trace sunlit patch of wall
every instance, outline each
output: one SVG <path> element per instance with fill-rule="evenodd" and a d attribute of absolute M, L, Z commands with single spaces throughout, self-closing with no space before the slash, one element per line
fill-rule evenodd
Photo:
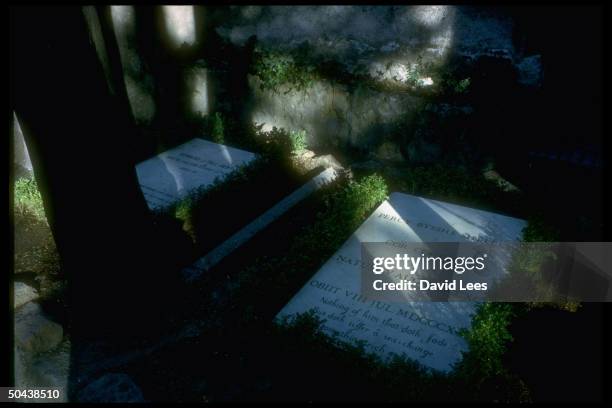
<path fill-rule="evenodd" d="M 455 10 L 453 6 L 404 6 L 395 19 L 395 29 L 399 32 L 410 38 L 404 46 L 392 43 L 380 49 L 384 52 L 373 58 L 368 64 L 368 74 L 375 80 L 406 88 L 420 88 L 435 85 L 428 70 L 445 65 L 452 45 Z"/>
<path fill-rule="evenodd" d="M 139 51 L 136 45 L 135 30 L 135 12 L 133 6 L 111 6 L 111 14 L 113 23 L 113 27 L 119 50 L 121 61 L 123 67 L 126 89 L 134 117 L 137 123 L 146 124 L 150 123 L 154 118 L 156 111 L 156 107 L 154 97 L 154 83 L 153 78 L 149 73 L 145 71 Z"/>
<path fill-rule="evenodd" d="M 411 114 L 419 109 L 425 102 L 420 97 L 401 91 L 436 86 L 429 70 L 444 65 L 452 47 L 455 10 L 453 6 L 404 6 L 393 9 L 392 23 L 387 28 L 380 9 L 373 9 L 370 14 L 349 6 L 327 7 L 316 19 L 302 21 L 294 30 L 310 35 L 321 28 L 313 25 L 314 21 L 333 28 L 334 41 L 330 42 L 328 52 L 336 54 L 335 60 L 345 64 L 347 54 L 357 55 L 359 63 L 373 80 L 392 85 L 386 93 L 363 87 L 351 90 L 323 78 L 303 92 L 260 90 L 257 82 L 251 84 L 256 103 L 252 118 L 255 123 L 263 124 L 263 131 L 278 127 L 290 130 L 305 129 L 310 146 L 349 146 L 364 150 L 381 143 L 388 138 L 400 119 L 404 125 L 410 121 Z M 363 27 L 378 33 L 383 40 L 374 35 L 371 41 L 362 38 L 345 42 L 344 33 L 354 28 L 356 18 L 364 21 Z M 283 35 L 276 31 L 269 33 L 267 28 L 276 24 L 275 18 L 251 29 L 265 37 Z M 227 31 L 229 35 L 246 34 L 238 28 Z M 345 28 L 341 22 L 346 19 L 351 20 L 351 28 Z M 350 70 L 352 62 L 344 65 Z M 304 7 L 305 11 L 317 12 Z M 371 46 L 378 42 L 378 47 Z"/>
<path fill-rule="evenodd" d="M 332 146 L 365 149 L 377 144 L 392 132 L 393 125 L 408 112 L 413 111 L 420 105 L 420 99 L 407 93 L 391 94 L 364 88 L 349 92 L 345 86 L 333 84 L 325 80 L 316 81 L 308 89 L 300 91 L 294 90 L 286 91 L 282 89 L 276 91 L 259 89 L 259 80 L 255 77 L 250 77 L 250 82 L 256 102 L 252 115 L 252 123 L 263 125 L 262 130 L 268 131 L 275 127 L 293 131 L 305 130 L 308 145 L 312 148 L 322 148 Z"/>
<path fill-rule="evenodd" d="M 196 39 L 195 19 L 193 6 L 163 6 L 164 19 L 167 32 L 174 47 L 179 48 L 184 45 L 191 46 L 195 45 Z"/>
<path fill-rule="evenodd" d="M 443 5 L 433 6 L 425 5 L 427 6 L 415 6 L 412 12 L 415 20 L 421 24 L 425 26 L 431 27 L 435 27 L 439 26 L 441 22 L 451 14 L 452 10 L 452 6 L 447 6 Z"/>
<path fill-rule="evenodd" d="M 197 117 L 208 115 L 210 112 L 210 94 L 208 73 L 206 67 L 201 64 L 196 64 L 185 71 L 185 78 L 190 94 L 190 104 L 191 114 Z"/>

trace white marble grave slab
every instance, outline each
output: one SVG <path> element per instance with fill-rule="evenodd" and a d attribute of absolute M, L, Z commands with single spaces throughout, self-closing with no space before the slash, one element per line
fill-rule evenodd
<path fill-rule="evenodd" d="M 526 221 L 485 211 L 395 192 L 391 194 L 302 288 L 277 315 L 277 319 L 311 310 L 315 311 L 324 322 L 322 328 L 324 332 L 351 343 L 361 341 L 365 342 L 366 351 L 373 352 L 386 359 L 393 354 L 405 355 L 432 369 L 448 372 L 454 363 L 460 360 L 462 351 L 467 351 L 467 343 L 456 333 L 459 329 L 469 327 L 477 303 L 472 301 L 456 302 L 416 302 L 410 301 L 389 303 L 365 298 L 361 293 L 361 268 L 360 263 L 362 242 L 410 243 L 429 242 L 510 242 L 520 240 Z M 504 263 L 509 260 L 502 257 L 497 260 L 504 273 Z"/>
<path fill-rule="evenodd" d="M 196 138 L 144 161 L 136 165 L 137 174 L 141 188 L 150 210 L 164 208 L 183 198 L 190 192 L 200 187 L 213 184 L 216 178 L 222 178 L 244 165 L 249 163 L 256 158 L 256 154 L 202 139 Z"/>

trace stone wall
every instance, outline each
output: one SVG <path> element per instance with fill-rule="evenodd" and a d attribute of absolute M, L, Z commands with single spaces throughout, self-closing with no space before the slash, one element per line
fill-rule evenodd
<path fill-rule="evenodd" d="M 501 106 L 497 111 L 508 112 L 510 104 L 522 105 L 515 95 L 527 100 L 540 89 L 543 81 L 543 60 L 537 47 L 526 47 L 520 42 L 521 26 L 514 15 L 503 8 L 460 6 L 261 6 L 195 7 L 194 11 L 207 24 L 194 27 L 195 32 L 179 46 L 175 41 L 186 26 L 195 24 L 198 19 L 186 19 L 189 9 L 169 11 L 172 7 L 162 7 L 168 18 L 161 25 L 174 42 L 172 47 L 157 38 L 146 39 L 140 32 L 144 14 L 131 6 L 112 6 L 112 18 L 121 56 L 128 94 L 136 121 L 144 127 L 164 125 L 159 134 L 186 132 L 191 136 L 207 136 L 192 133 L 205 132 L 205 117 L 217 111 L 241 112 L 240 119 L 268 130 L 277 127 L 292 131 L 305 130 L 310 148 L 323 151 L 359 151 L 386 160 L 441 159 L 438 153 L 450 149 L 439 135 L 426 136 L 434 131 L 422 129 L 424 109 L 429 120 L 444 122 L 448 112 L 463 112 L 467 122 L 472 112 L 480 112 L 479 122 L 489 117 L 493 123 L 478 131 L 494 137 L 503 137 L 495 122 L 510 120 L 487 111 L 488 106 Z M 316 73 L 306 86 L 295 87 L 291 81 L 301 74 L 292 71 L 286 83 L 276 87 L 266 87 L 261 76 L 253 72 L 252 46 L 256 52 L 269 52 L 280 58 L 285 58 L 308 75 Z M 173 48 L 166 56 L 176 54 L 177 63 L 151 55 L 165 47 Z M 171 62 L 171 74 L 162 66 Z M 177 109 L 166 118 L 163 111 Z M 190 50 L 191 58 L 179 55 Z M 184 127 L 187 122 L 197 126 Z"/>
<path fill-rule="evenodd" d="M 262 89 L 260 79 L 251 75 L 248 81 L 253 94 L 252 122 L 264 125 L 264 129 L 280 127 L 290 130 L 306 130 L 311 148 L 344 148 L 381 152 L 383 158 L 396 157 L 408 148 L 401 145 L 408 137 L 401 132 L 416 132 L 414 120 L 424 107 L 442 102 L 435 97 L 444 85 L 431 78 L 451 67 L 470 67 L 483 58 L 499 60 L 515 70 L 516 86 L 537 88 L 541 83 L 540 55 L 523 55 L 513 44 L 513 18 L 489 9 L 458 6 L 248 6 L 232 7 L 224 23 L 216 28 L 219 34 L 236 46 L 244 46 L 252 36 L 256 36 L 258 47 L 291 57 L 297 53 L 305 55 L 305 65 L 336 64 L 345 75 L 354 76 L 366 86 L 347 86 L 337 81 L 332 74 L 314 81 L 305 89 L 292 89 L 290 85 L 276 89 Z M 452 104 L 461 109 L 469 109 L 464 100 Z"/>

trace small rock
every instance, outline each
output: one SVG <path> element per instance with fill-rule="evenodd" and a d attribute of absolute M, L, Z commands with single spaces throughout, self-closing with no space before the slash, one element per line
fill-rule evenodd
<path fill-rule="evenodd" d="M 345 169 L 342 165 L 333 155 L 329 154 L 327 155 L 318 156 L 314 158 L 313 157 L 313 162 L 318 166 L 322 166 L 326 168 L 331 167 L 335 169 L 340 170 Z"/>
<path fill-rule="evenodd" d="M 112 373 L 104 375 L 88 385 L 78 392 L 77 399 L 80 402 L 145 402 L 144 398 L 140 389 L 132 380 L 128 375 L 121 373 Z"/>
<path fill-rule="evenodd" d="M 303 171 L 309 171 L 318 167 L 321 166 L 326 168 L 331 167 L 337 170 L 341 170 L 344 169 L 340 162 L 334 158 L 331 154 L 319 156 L 315 156 L 315 153 L 309 150 L 305 150 L 299 154 L 294 156 L 293 160 L 296 165 Z"/>
<path fill-rule="evenodd" d="M 36 290 L 22 282 L 14 282 L 14 310 L 25 304 L 29 302 L 38 298 L 38 294 Z"/>
<path fill-rule="evenodd" d="M 45 317 L 41 308 L 37 303 L 29 302 L 24 305 L 15 311 L 15 343 L 19 348 L 28 353 L 37 354 L 51 350 L 61 342 L 63 337 L 63 327 Z"/>
<path fill-rule="evenodd" d="M 311 151 L 313 150 L 304 149 L 303 150 L 296 154 L 296 158 L 304 160 L 307 159 L 309 159 L 315 156 L 315 152 Z"/>

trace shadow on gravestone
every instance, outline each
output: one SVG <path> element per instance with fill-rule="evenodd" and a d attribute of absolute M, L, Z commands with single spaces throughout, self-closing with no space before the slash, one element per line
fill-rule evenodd
<path fill-rule="evenodd" d="M 135 165 L 140 185 L 150 209 L 161 209 L 175 203 L 195 190 L 212 185 L 216 179 L 221 179 L 239 168 L 253 161 L 257 157 L 253 153 L 201 139 L 195 138 L 181 145 Z"/>

